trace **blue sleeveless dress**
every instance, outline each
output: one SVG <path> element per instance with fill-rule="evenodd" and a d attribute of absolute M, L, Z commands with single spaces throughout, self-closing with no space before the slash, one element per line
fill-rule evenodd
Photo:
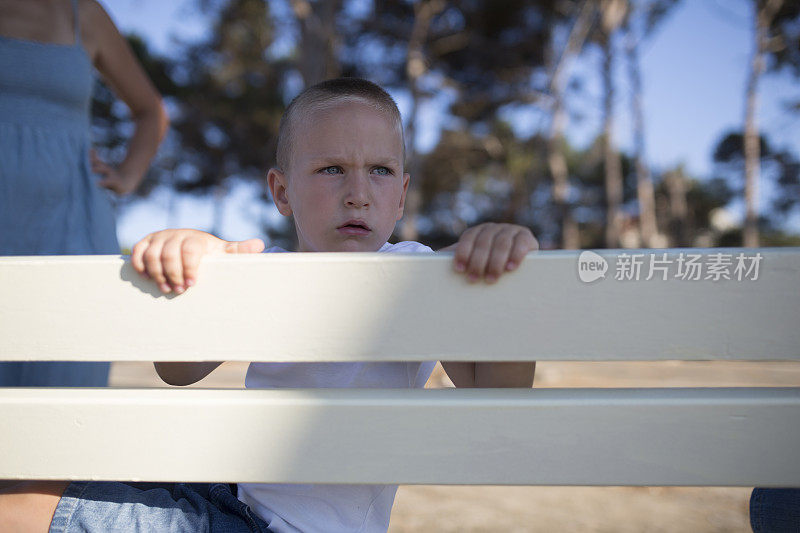
<path fill-rule="evenodd" d="M 120 254 L 110 193 L 97 185 L 98 178 L 91 173 L 89 160 L 90 136 L 90 104 L 94 81 L 93 65 L 81 44 L 78 23 L 77 0 L 72 0 L 75 35 L 74 45 L 61 45 L 0 37 L 0 255 L 55 255 Z M 15 362 L 0 364 L 0 386 L 106 386 L 109 363 Z"/>

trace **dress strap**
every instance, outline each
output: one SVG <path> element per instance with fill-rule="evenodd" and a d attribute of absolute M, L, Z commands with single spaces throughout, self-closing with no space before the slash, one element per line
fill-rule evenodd
<path fill-rule="evenodd" d="M 77 46 L 81 44 L 80 31 L 80 27 L 78 7 L 78 0 L 71 0 L 73 17 L 73 21 L 75 38 L 75 45 Z"/>

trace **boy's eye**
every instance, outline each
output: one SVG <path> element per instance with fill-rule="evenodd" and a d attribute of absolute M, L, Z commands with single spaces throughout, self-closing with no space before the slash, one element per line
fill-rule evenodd
<path fill-rule="evenodd" d="M 389 168 L 381 166 L 373 169 L 372 172 L 375 174 L 384 176 L 393 174 L 392 173 L 392 172 Z"/>
<path fill-rule="evenodd" d="M 320 170 L 321 173 L 326 174 L 333 175 L 337 174 L 341 172 L 341 168 L 337 166 L 329 166 L 331 167 L 326 167 Z"/>

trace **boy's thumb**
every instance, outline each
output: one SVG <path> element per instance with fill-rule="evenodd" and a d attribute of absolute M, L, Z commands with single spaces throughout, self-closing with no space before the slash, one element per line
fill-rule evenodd
<path fill-rule="evenodd" d="M 263 251 L 265 247 L 264 242 L 260 239 L 250 239 L 243 241 L 228 242 L 225 251 L 228 253 L 259 253 Z"/>

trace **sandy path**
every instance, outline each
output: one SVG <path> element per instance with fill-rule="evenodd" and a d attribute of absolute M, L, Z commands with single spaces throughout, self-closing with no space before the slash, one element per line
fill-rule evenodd
<path fill-rule="evenodd" d="M 389 533 L 419 531 L 464 532 L 672 532 L 749 532 L 748 505 L 751 488 L 659 487 L 554 487 L 417 485 L 400 487 L 395 501 Z M 700 362 L 665 361 L 642 363 L 595 362 L 591 363 L 563 362 L 538 364 L 535 387 L 654 387 L 677 386 L 800 386 L 800 363 Z M 118 363 L 112 366 L 111 386 L 161 386 L 150 364 Z M 227 363 L 198 385 L 205 387 L 242 387 L 246 364 Z M 452 386 L 438 364 L 427 387 Z"/>

